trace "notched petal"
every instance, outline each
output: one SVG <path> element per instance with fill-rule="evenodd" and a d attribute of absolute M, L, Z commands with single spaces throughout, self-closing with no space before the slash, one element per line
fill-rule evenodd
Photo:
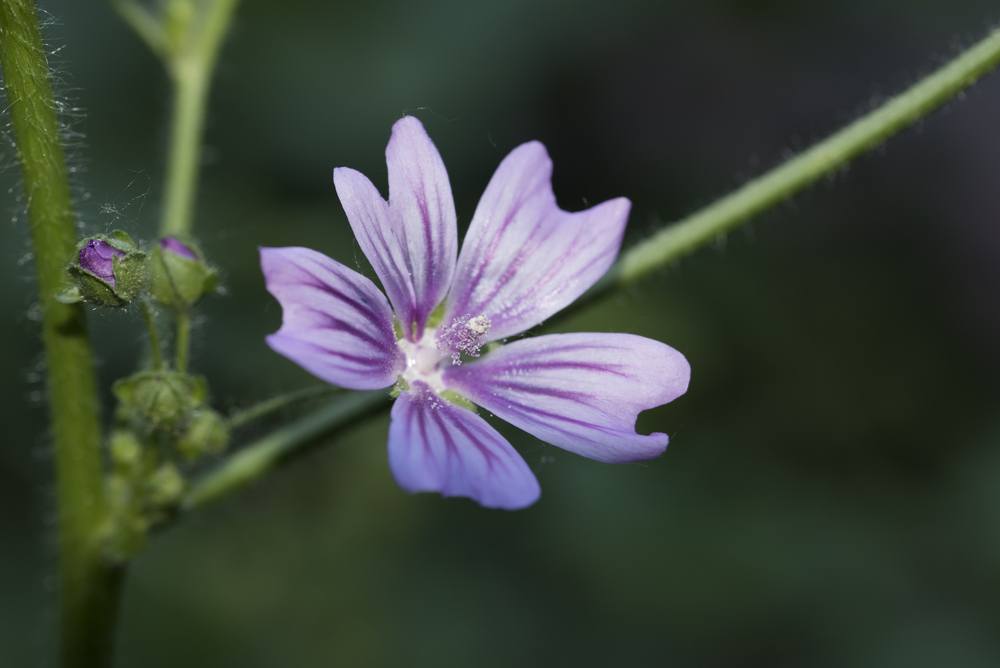
<path fill-rule="evenodd" d="M 404 361 L 395 341 L 392 325 L 392 313 L 385 298 L 370 280 L 320 253 L 306 248 L 260 248 L 261 264 L 267 289 L 281 303 L 283 316 L 281 328 L 266 339 L 273 349 L 329 383 L 351 389 L 376 389 L 390 386 L 402 369 Z"/>
<path fill-rule="evenodd" d="M 662 433 L 642 435 L 635 432 L 636 418 L 641 411 L 670 402 L 685 392 L 689 384 L 690 368 L 683 355 L 662 343 L 636 335 L 575 333 L 548 335 L 521 340 L 504 346 L 469 364 L 449 368 L 444 375 L 445 385 L 512 424 L 551 444 L 596 460 L 618 462 L 646 459 L 660 455 L 667 446 L 668 436 Z"/>
<path fill-rule="evenodd" d="M 428 317 L 441 302 L 449 290 L 454 272 L 457 249 L 457 224 L 450 182 L 442 159 L 419 121 L 412 117 L 404 117 L 395 124 L 386 151 L 390 199 L 387 203 L 367 178 L 352 169 L 339 168 L 334 171 L 335 186 L 358 242 L 377 273 L 410 339 L 415 340 L 421 336 Z"/>

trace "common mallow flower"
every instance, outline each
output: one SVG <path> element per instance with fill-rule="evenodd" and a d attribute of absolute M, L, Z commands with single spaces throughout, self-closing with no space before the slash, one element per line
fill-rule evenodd
<path fill-rule="evenodd" d="M 437 151 L 418 119 L 406 116 L 394 125 L 386 152 L 389 187 L 388 203 L 367 177 L 350 168 L 334 169 L 334 184 L 357 240 L 385 289 L 388 300 L 369 279 L 318 252 L 301 247 L 261 248 L 261 262 L 267 288 L 283 307 L 282 327 L 266 339 L 272 348 L 327 382 L 351 389 L 401 389 L 392 409 L 388 448 L 391 471 L 403 489 L 472 498 L 484 506 L 513 509 L 530 505 L 539 497 L 539 484 L 529 467 L 507 440 L 466 404 L 477 405 L 548 443 L 599 461 L 620 462 L 656 457 L 668 446 L 666 433 L 637 434 L 634 427 L 639 412 L 671 401 L 687 390 L 690 366 L 680 353 L 657 341 L 629 334 L 591 333 L 553 334 L 501 343 L 528 330 L 571 303 L 608 271 L 619 251 L 631 202 L 619 197 L 575 214 L 559 209 L 550 186 L 552 164 L 543 145 L 533 141 L 517 147 L 502 161 L 480 200 L 459 254 L 455 210 L 448 175 Z"/>

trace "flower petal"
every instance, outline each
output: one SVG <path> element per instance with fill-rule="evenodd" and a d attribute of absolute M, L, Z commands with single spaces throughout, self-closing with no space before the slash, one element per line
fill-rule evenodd
<path fill-rule="evenodd" d="M 487 317 L 491 325 L 483 340 L 497 340 L 526 330 L 570 304 L 606 272 L 618 254 L 631 202 L 623 198 L 611 200 L 581 212 L 571 213 L 559 209 L 551 188 L 552 163 L 543 145 L 537 142 L 529 142 L 518 147 L 503 160 L 486 189 L 477 207 L 459 257 L 453 289 L 449 297 L 445 324 L 481 316 Z"/>
<path fill-rule="evenodd" d="M 272 349 L 290 359 L 318 377 L 332 384 L 353 389 L 374 389 L 386 387 L 394 383 L 405 362 L 395 341 L 390 308 L 384 296 L 370 280 L 320 253 L 306 248 L 260 248 L 262 270 L 268 290 L 282 305 L 283 319 L 281 328 L 266 339 Z"/>
<path fill-rule="evenodd" d="M 391 470 L 399 485 L 410 492 L 436 491 L 445 496 L 460 496 L 472 498 L 483 506 L 513 510 L 528 506 L 536 501 L 540 493 L 538 482 L 529 467 L 509 443 L 484 420 L 473 412 L 440 399 L 424 383 L 415 383 L 411 391 L 402 393 L 393 406 L 389 438 L 389 458 Z"/>
<path fill-rule="evenodd" d="M 593 459 L 608 462 L 619 462 L 656 457 L 667 447 L 668 437 L 662 433 L 642 435 L 635 433 L 636 417 L 642 411 L 671 401 L 686 392 L 690 374 L 689 366 L 683 355 L 666 345 L 647 338 L 626 334 L 573 333 L 549 335 L 520 340 L 505 346 L 470 364 L 450 367 L 444 374 L 445 385 L 505 420 L 546 442 Z"/>
<path fill-rule="evenodd" d="M 381 280 L 409 339 L 415 340 L 421 336 L 427 317 L 448 293 L 454 272 L 457 248 L 457 230 L 455 209 L 448 176 L 442 160 L 419 120 L 405 116 L 395 124 L 386 151 L 389 182 L 389 204 L 385 201 L 367 178 L 354 170 L 340 167 L 334 170 L 335 186 L 358 242 Z"/>

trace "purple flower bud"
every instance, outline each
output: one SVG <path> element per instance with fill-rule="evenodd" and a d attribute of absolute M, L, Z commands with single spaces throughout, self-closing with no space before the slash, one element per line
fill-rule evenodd
<path fill-rule="evenodd" d="M 161 239 L 160 244 L 161 249 L 192 260 L 198 260 L 197 256 L 191 248 L 176 238 L 167 236 Z"/>
<path fill-rule="evenodd" d="M 80 267 L 93 274 L 111 286 L 115 287 L 115 282 L 113 258 L 125 255 L 123 251 L 100 239 L 90 239 L 79 252 L 78 259 Z"/>

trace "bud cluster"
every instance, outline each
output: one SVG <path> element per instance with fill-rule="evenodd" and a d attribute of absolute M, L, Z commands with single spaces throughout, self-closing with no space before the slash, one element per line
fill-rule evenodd
<path fill-rule="evenodd" d="M 115 231 L 107 235 L 97 235 L 83 239 L 78 245 L 74 260 L 67 268 L 70 284 L 59 296 L 62 301 L 72 303 L 81 301 L 100 306 L 125 307 L 141 296 L 148 294 L 159 304 L 175 310 L 188 309 L 205 295 L 214 291 L 218 283 L 216 270 L 206 262 L 199 248 L 193 242 L 168 236 L 161 239 L 148 253 L 125 232 Z"/>
<path fill-rule="evenodd" d="M 203 378 L 172 370 L 140 371 L 113 384 L 113 391 L 118 403 L 115 417 L 118 426 L 109 439 L 109 451 L 112 469 L 107 479 L 109 506 L 108 553 L 112 559 L 126 559 L 143 545 L 148 530 L 168 517 L 174 512 L 186 488 L 182 467 L 208 456 L 222 454 L 229 440 L 229 427 L 225 419 L 208 405 L 207 385 Z"/>
<path fill-rule="evenodd" d="M 191 308 L 217 286 L 217 273 L 193 241 L 168 236 L 145 248 L 123 231 L 86 237 L 79 243 L 67 271 L 68 283 L 58 298 L 65 303 L 83 302 L 102 307 L 125 308 L 133 304 L 140 306 L 148 329 L 152 354 L 149 366 L 112 384 L 116 401 L 115 426 L 108 440 L 108 458 L 111 466 L 106 478 L 108 505 L 105 546 L 110 558 L 124 560 L 141 547 L 150 528 L 174 513 L 185 491 L 184 467 L 224 451 L 229 439 L 229 423 L 209 405 L 206 379 L 187 373 L 179 351 L 175 369 L 164 362 L 157 325 L 157 306 L 173 314 L 179 324 L 189 322 Z M 187 341 L 178 335 L 175 345 L 186 350 Z"/>

